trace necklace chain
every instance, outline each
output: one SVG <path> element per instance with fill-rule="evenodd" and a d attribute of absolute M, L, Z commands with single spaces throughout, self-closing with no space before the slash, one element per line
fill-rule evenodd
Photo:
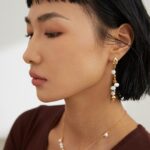
<path fill-rule="evenodd" d="M 120 123 L 120 122 L 124 117 L 126 113 L 125 109 L 124 112 L 121 118 L 114 124 L 109 128 L 102 133 L 100 137 L 106 139 L 110 136 L 110 132 L 114 127 L 115 126 Z M 63 124 L 63 130 L 61 138 L 58 139 L 58 143 L 60 148 L 60 150 L 65 150 L 64 145 L 64 122 Z M 99 141 L 100 139 L 96 140 L 94 140 L 94 142 L 87 147 L 89 147 Z"/>

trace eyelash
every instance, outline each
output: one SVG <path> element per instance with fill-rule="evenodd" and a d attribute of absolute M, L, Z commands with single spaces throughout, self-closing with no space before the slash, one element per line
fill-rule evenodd
<path fill-rule="evenodd" d="M 50 33 L 45 33 L 45 35 L 49 38 L 55 38 L 61 35 L 63 33 L 59 32 L 48 32 Z M 33 33 L 27 33 L 29 34 L 25 35 L 27 38 L 31 39 L 33 35 Z"/>
<path fill-rule="evenodd" d="M 30 33 L 26 34 L 25 37 L 29 38 L 30 40 L 33 35 L 33 34 Z"/>

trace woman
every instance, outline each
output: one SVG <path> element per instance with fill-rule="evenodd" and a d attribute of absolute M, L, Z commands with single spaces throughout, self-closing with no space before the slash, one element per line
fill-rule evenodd
<path fill-rule="evenodd" d="M 36 88 L 38 98 L 45 103 L 65 99 L 65 105 L 57 106 L 40 106 L 24 113 L 18 117 L 13 126 L 6 142 L 4 150 L 111 150 L 150 150 L 150 135 L 142 125 L 138 123 L 127 114 L 120 101 L 127 100 L 139 100 L 143 94 L 150 94 L 150 19 L 141 1 L 142 0 L 96 0 L 92 1 L 86 0 L 56 0 L 27 0 L 27 4 L 30 9 L 28 15 L 25 19 L 27 26 L 27 37 L 29 37 L 29 44 L 23 56 L 24 60 L 31 66 L 30 73 L 33 84 Z"/>

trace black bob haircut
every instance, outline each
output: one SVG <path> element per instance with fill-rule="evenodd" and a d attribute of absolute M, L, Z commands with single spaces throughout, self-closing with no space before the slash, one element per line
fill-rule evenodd
<path fill-rule="evenodd" d="M 139 100 L 142 96 L 147 94 L 150 95 L 150 18 L 141 0 L 67 0 L 67 2 L 74 3 L 78 4 L 85 8 L 90 12 L 94 12 L 95 15 L 97 19 L 102 21 L 103 23 L 107 28 L 114 29 L 125 23 L 126 23 L 130 24 L 133 30 L 134 34 L 134 40 L 129 50 L 125 56 L 120 60 L 117 66 L 117 79 L 120 84 L 120 88 L 117 88 L 117 93 L 118 97 L 122 100 Z M 38 4 L 43 0 L 27 0 L 27 5 L 30 9 L 31 5 L 32 7 L 33 1 Z M 46 1 L 53 2 L 57 2 L 62 1 L 60 2 L 65 2 L 65 0 L 48 0 Z"/>

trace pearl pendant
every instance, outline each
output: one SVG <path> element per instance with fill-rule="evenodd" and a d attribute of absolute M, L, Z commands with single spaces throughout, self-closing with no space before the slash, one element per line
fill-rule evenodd
<path fill-rule="evenodd" d="M 108 132 L 105 132 L 103 135 L 104 138 L 108 138 L 109 136 Z"/>
<path fill-rule="evenodd" d="M 119 83 L 115 83 L 114 85 L 115 87 L 119 87 Z"/>
<path fill-rule="evenodd" d="M 58 139 L 59 146 L 61 150 L 64 150 L 64 145 L 62 139 L 60 139 L 62 138 Z"/>
<path fill-rule="evenodd" d="M 115 75 L 116 74 L 116 70 L 114 70 L 116 69 L 112 70 L 112 74 Z"/>
<path fill-rule="evenodd" d="M 111 86 L 111 90 L 114 91 L 116 90 L 116 87 L 115 86 Z"/>

